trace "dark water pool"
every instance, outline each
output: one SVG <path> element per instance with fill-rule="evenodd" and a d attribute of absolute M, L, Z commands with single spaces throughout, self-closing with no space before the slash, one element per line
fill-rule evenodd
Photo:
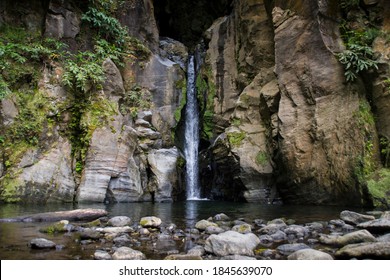
<path fill-rule="evenodd" d="M 219 213 L 224 213 L 234 219 L 242 218 L 249 222 L 257 219 L 270 220 L 283 217 L 287 219 L 293 219 L 299 224 L 316 221 L 326 221 L 338 218 L 340 212 L 347 208 L 315 206 L 262 205 L 253 203 L 238 203 L 207 201 L 185 201 L 187 202 L 164 203 L 127 203 L 110 205 L 98 204 L 78 204 L 26 205 L 0 205 L 0 218 L 12 217 L 36 213 L 53 211 L 70 210 L 80 208 L 94 208 L 105 209 L 109 212 L 109 216 L 126 215 L 137 221 L 144 216 L 156 216 L 161 218 L 164 224 L 174 223 L 181 229 L 190 228 L 194 226 L 196 222 L 202 219 L 206 219 Z M 105 244 L 96 244 L 82 245 L 74 240 L 74 236 L 70 234 L 48 235 L 38 231 L 46 223 L 0 223 L 0 259 L 91 259 L 94 251 L 98 248 L 104 248 Z M 41 237 L 49 239 L 61 245 L 57 250 L 43 251 L 31 250 L 28 246 L 28 242 L 35 237 Z M 348 209 L 356 211 L 362 211 L 362 209 Z M 159 258 L 158 254 L 154 258 Z"/>

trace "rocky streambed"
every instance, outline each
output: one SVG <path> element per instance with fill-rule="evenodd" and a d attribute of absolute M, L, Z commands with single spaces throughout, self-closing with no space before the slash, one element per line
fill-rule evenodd
<path fill-rule="evenodd" d="M 81 222 L 82 217 L 75 221 L 63 220 L 46 225 L 40 229 L 40 234 L 44 233 L 44 237 L 34 238 L 28 244 L 33 251 L 48 250 L 64 250 L 71 243 L 63 244 L 57 244 L 50 239 L 55 236 L 62 235 L 85 251 L 84 258 L 104 260 L 153 259 L 185 260 L 192 259 L 206 260 L 213 259 L 287 259 L 291 260 L 308 259 L 330 260 L 335 259 L 390 259 L 390 212 L 370 212 L 363 214 L 346 210 L 341 212 L 339 219 L 298 224 L 293 220 L 288 220 L 280 218 L 267 221 L 260 219 L 249 220 L 241 219 L 234 220 L 222 213 L 197 222 L 193 228 L 178 228 L 175 224 L 163 222 L 159 217 L 152 216 L 144 217 L 136 221 L 126 216 L 117 216 L 109 218 L 101 212 L 101 217 L 89 222 Z"/>

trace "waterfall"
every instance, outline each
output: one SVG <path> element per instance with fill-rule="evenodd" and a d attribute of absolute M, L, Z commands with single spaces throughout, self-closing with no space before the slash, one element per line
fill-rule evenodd
<path fill-rule="evenodd" d="M 195 200 L 200 198 L 200 186 L 199 182 L 198 159 L 199 133 L 199 114 L 196 93 L 196 73 L 195 60 L 194 56 L 190 56 L 187 67 L 187 100 L 185 114 L 185 137 L 184 154 L 186 161 L 186 180 L 187 200 Z"/>

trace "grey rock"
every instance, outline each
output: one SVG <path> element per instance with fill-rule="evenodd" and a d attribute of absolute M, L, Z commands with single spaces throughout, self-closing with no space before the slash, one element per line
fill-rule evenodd
<path fill-rule="evenodd" d="M 357 225 L 357 224 L 373 220 L 375 219 L 375 217 L 370 215 L 365 215 L 351 211 L 345 210 L 340 213 L 340 218 L 347 223 L 354 224 L 352 225 Z"/>
<path fill-rule="evenodd" d="M 159 218 L 154 216 L 148 216 L 146 217 L 142 217 L 139 222 L 142 227 L 159 228 L 162 222 L 163 221 Z"/>
<path fill-rule="evenodd" d="M 261 235 L 258 237 L 260 241 L 260 244 L 265 247 L 270 247 L 274 242 L 274 238 L 273 240 L 272 236 L 265 234 L 266 235 Z"/>
<path fill-rule="evenodd" d="M 327 253 L 312 249 L 301 249 L 303 250 L 299 250 L 293 253 L 288 256 L 288 260 L 333 260 L 333 257 Z"/>
<path fill-rule="evenodd" d="M 134 250 L 128 247 L 121 247 L 117 249 L 112 256 L 112 259 L 117 260 L 142 260 L 146 259 L 145 255 L 141 252 L 136 250 Z"/>
<path fill-rule="evenodd" d="M 362 223 L 358 224 L 357 227 L 360 228 L 366 229 L 371 232 L 378 233 L 385 233 L 389 231 L 390 231 L 390 219 L 384 219 L 380 218 L 382 219 L 378 219 Z"/>
<path fill-rule="evenodd" d="M 208 234 L 217 234 L 225 232 L 226 231 L 222 228 L 218 226 L 209 226 L 205 229 L 205 233 Z"/>
<path fill-rule="evenodd" d="M 276 223 L 268 224 L 257 231 L 261 234 L 273 234 L 280 230 L 282 230 L 283 231 L 287 226 L 284 222 L 282 223 Z"/>
<path fill-rule="evenodd" d="M 102 250 L 96 250 L 94 254 L 94 259 L 97 260 L 110 260 L 112 259 L 111 255 L 107 252 Z"/>
<path fill-rule="evenodd" d="M 320 236 L 319 241 L 324 244 L 337 246 L 341 247 L 350 244 L 358 243 L 371 242 L 375 242 L 376 240 L 377 239 L 366 230 L 359 230 L 342 236 L 338 236 L 324 235 Z"/>
<path fill-rule="evenodd" d="M 114 238 L 113 241 L 114 243 L 117 247 L 128 246 L 130 245 L 132 241 L 129 236 L 128 234 L 123 234 L 125 235 L 121 235 Z"/>
<path fill-rule="evenodd" d="M 110 227 L 100 228 L 96 228 L 96 231 L 103 233 L 108 234 L 118 235 L 124 233 L 129 233 L 134 232 L 134 230 L 133 228 L 128 226 L 123 226 L 125 227 Z"/>
<path fill-rule="evenodd" d="M 236 225 L 231 229 L 234 231 L 236 231 L 243 234 L 252 232 L 251 225 L 250 225 L 246 223 L 242 223 L 244 224 Z"/>
<path fill-rule="evenodd" d="M 213 218 L 214 221 L 229 221 L 230 219 L 226 214 L 222 213 L 215 215 Z"/>
<path fill-rule="evenodd" d="M 198 245 L 194 247 L 189 250 L 188 249 L 187 255 L 201 256 L 204 255 L 205 251 L 204 247 L 199 245 Z"/>
<path fill-rule="evenodd" d="M 247 256 L 239 255 L 227 255 L 229 256 L 225 256 L 220 259 L 222 260 L 256 260 L 256 258 Z"/>
<path fill-rule="evenodd" d="M 32 239 L 29 243 L 29 246 L 33 249 L 55 249 L 56 245 L 54 242 L 43 238 L 34 238 L 36 239 Z"/>
<path fill-rule="evenodd" d="M 287 234 L 284 232 L 280 230 L 279 230 L 273 234 L 270 235 L 274 242 L 281 242 L 286 240 L 287 238 Z"/>
<path fill-rule="evenodd" d="M 79 233 L 79 235 L 81 240 L 97 240 L 101 237 L 101 233 L 99 231 L 92 229 L 87 228 Z"/>
<path fill-rule="evenodd" d="M 218 256 L 237 255 L 253 256 L 254 252 L 253 251 L 260 242 L 259 238 L 255 235 L 253 233 L 243 234 L 233 231 L 229 231 L 216 235 L 212 235 L 207 238 L 205 245 L 205 250 Z"/>
<path fill-rule="evenodd" d="M 108 226 L 118 227 L 122 227 L 131 225 L 132 219 L 126 216 L 115 216 L 117 217 L 113 217 L 108 220 Z"/>
<path fill-rule="evenodd" d="M 287 235 L 293 235 L 297 237 L 295 238 L 302 238 L 307 236 L 309 232 L 304 226 L 295 225 L 291 225 L 289 226 L 283 230 Z"/>
<path fill-rule="evenodd" d="M 277 247 L 278 252 L 282 254 L 287 256 L 299 250 L 305 249 L 309 249 L 310 248 L 308 245 L 301 243 L 297 243 L 293 244 L 284 244 Z"/>
<path fill-rule="evenodd" d="M 211 222 L 207 220 L 200 220 L 202 221 L 198 221 L 195 225 L 195 228 L 202 231 L 206 230 L 206 228 L 211 227 L 217 227 L 219 226 L 215 223 Z"/>
<path fill-rule="evenodd" d="M 380 242 L 390 242 L 390 233 L 377 237 L 377 241 Z"/>
<path fill-rule="evenodd" d="M 338 258 L 356 258 L 360 259 L 367 258 L 390 259 L 390 242 L 374 242 L 370 243 L 350 244 L 345 246 L 336 252 L 335 255 Z"/>

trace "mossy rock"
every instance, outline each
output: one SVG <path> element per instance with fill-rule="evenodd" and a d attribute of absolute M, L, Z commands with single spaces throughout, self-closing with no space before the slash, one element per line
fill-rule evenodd
<path fill-rule="evenodd" d="M 56 223 L 55 223 L 42 228 L 39 231 L 43 233 L 51 234 L 60 233 L 64 233 L 68 231 L 66 228 L 66 225 L 70 222 L 66 221 L 61 221 Z"/>
<path fill-rule="evenodd" d="M 367 185 L 369 193 L 372 199 L 374 206 L 378 208 L 385 209 L 390 209 L 390 169 L 381 169 L 371 176 L 371 179 L 367 181 Z"/>

